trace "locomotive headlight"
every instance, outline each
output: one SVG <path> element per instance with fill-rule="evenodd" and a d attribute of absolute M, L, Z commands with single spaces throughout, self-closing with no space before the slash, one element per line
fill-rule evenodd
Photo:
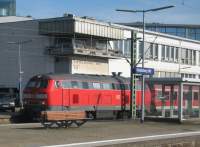
<path fill-rule="evenodd" d="M 39 93 L 41 94 L 36 94 L 35 97 L 39 99 L 47 99 L 47 94 Z"/>

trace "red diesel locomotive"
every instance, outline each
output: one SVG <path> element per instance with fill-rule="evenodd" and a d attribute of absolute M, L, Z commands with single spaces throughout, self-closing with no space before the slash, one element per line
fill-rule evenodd
<path fill-rule="evenodd" d="M 60 111 L 64 111 L 81 110 L 86 111 L 89 117 L 95 118 L 97 113 L 111 114 L 116 117 L 125 116 L 129 116 L 130 104 L 130 79 L 119 76 L 90 75 L 82 74 L 48 74 L 42 75 L 35 76 L 31 78 L 24 90 L 23 98 L 24 102 L 24 109 L 30 113 L 35 116 L 40 112 L 44 110 Z M 140 83 L 137 83 L 136 90 L 137 99 L 136 97 L 137 106 L 140 106 L 141 102 L 141 89 Z M 150 91 L 147 85 L 145 88 L 145 107 L 147 108 L 150 104 Z"/>

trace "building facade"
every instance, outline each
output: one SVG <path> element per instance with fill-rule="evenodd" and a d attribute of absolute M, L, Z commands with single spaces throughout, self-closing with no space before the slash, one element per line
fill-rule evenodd
<path fill-rule="evenodd" d="M 146 23 L 145 25 L 147 30 L 153 31 L 156 32 L 164 33 L 177 36 L 186 38 L 196 40 L 200 40 L 200 25 L 183 24 L 169 24 L 153 23 Z M 123 23 L 123 24 L 128 26 L 142 28 L 142 23 L 138 22 L 134 23 Z"/>
<path fill-rule="evenodd" d="M 191 81 L 200 79 L 200 42 L 195 40 L 185 39 L 187 38 L 178 37 L 150 31 L 145 31 L 145 53 L 144 58 L 145 56 L 144 66 L 148 68 L 154 68 L 155 72 L 154 77 L 182 77 L 187 79 Z M 119 72 L 123 72 L 125 76 L 130 76 L 130 66 L 126 59 L 120 59 L 116 60 L 114 59 L 110 59 L 110 70 L 117 72 L 120 68 L 113 68 L 116 66 L 121 64 L 122 70 Z M 130 51 L 127 47 L 127 43 L 129 47 L 129 41 L 124 40 L 120 40 L 115 44 L 119 47 L 121 46 L 122 51 L 125 56 L 130 57 Z M 142 48 L 143 50 L 142 41 L 138 39 L 135 45 L 136 54 L 137 62 L 141 58 Z M 142 38 L 142 29 L 131 28 L 137 34 L 137 38 Z M 128 39 L 130 36 L 130 32 L 124 34 Z M 141 62 L 139 62 L 138 67 L 141 67 Z"/>
<path fill-rule="evenodd" d="M 64 17 L 39 20 L 27 20 L 6 22 L 0 23 L 0 85 L 2 87 L 19 87 L 19 44 L 10 44 L 9 42 L 29 42 L 21 44 L 22 75 L 23 79 L 22 85 L 25 86 L 30 77 L 38 74 L 53 73 L 82 73 L 87 74 L 110 75 L 114 72 L 122 72 L 122 76 L 130 77 L 130 66 L 127 60 L 130 60 L 130 54 L 131 46 L 130 39 L 132 30 L 136 34 L 137 38 L 142 38 L 142 29 L 130 27 L 110 23 L 102 22 L 86 17 L 78 17 L 71 15 L 67 15 Z M 200 79 L 200 42 L 184 38 L 151 31 L 145 31 L 145 67 L 154 68 L 155 70 L 154 77 L 183 77 L 190 81 L 194 80 L 196 81 Z M 137 40 L 134 44 L 135 56 L 137 61 L 141 59 L 142 44 L 141 40 Z M 141 66 L 140 62 L 137 66 Z"/>
<path fill-rule="evenodd" d="M 1 0 L 0 3 L 0 16 L 16 16 L 16 0 Z"/>

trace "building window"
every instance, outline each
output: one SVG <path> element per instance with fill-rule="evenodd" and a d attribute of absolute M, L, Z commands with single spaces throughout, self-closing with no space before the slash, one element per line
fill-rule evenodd
<path fill-rule="evenodd" d="M 181 52 L 181 63 L 184 64 L 186 63 L 186 57 L 187 59 L 186 54 L 186 49 L 182 49 Z"/>
<path fill-rule="evenodd" d="M 167 27 L 166 29 L 166 33 L 172 35 L 176 35 L 176 28 L 171 27 Z"/>
<path fill-rule="evenodd" d="M 165 60 L 165 45 L 162 45 L 162 60 Z"/>
<path fill-rule="evenodd" d="M 184 28 L 177 28 L 177 36 L 184 37 L 186 37 L 186 29 Z"/>
<path fill-rule="evenodd" d="M 123 54 L 126 56 L 130 56 L 131 46 L 131 41 L 130 40 L 126 40 L 125 42 L 124 40 L 124 47 Z"/>
<path fill-rule="evenodd" d="M 188 64 L 192 65 L 192 50 L 188 50 Z"/>
<path fill-rule="evenodd" d="M 196 29 L 190 29 L 192 28 L 188 29 L 188 36 L 190 39 L 194 39 L 195 41 L 196 37 Z"/>
<path fill-rule="evenodd" d="M 179 48 L 175 48 L 175 62 L 178 62 L 179 56 Z"/>
<path fill-rule="evenodd" d="M 154 55 L 153 56 L 154 48 L 153 43 L 150 43 L 150 47 L 149 58 L 152 59 L 153 59 Z"/>
<path fill-rule="evenodd" d="M 196 65 L 196 52 L 197 51 L 193 50 L 193 54 L 192 57 L 193 63 L 191 64 Z"/>
<path fill-rule="evenodd" d="M 144 58 L 146 59 L 150 59 L 150 53 L 151 47 L 151 43 L 145 42 L 144 47 L 145 47 L 144 50 Z"/>
<path fill-rule="evenodd" d="M 164 27 L 158 27 L 157 30 L 158 32 L 165 33 L 166 32 L 166 28 Z"/>
<path fill-rule="evenodd" d="M 199 67 L 200 65 L 200 51 L 198 52 L 199 56 Z"/>
<path fill-rule="evenodd" d="M 139 58 L 142 58 L 142 54 L 143 46 L 143 42 L 141 41 L 139 41 Z"/>
<path fill-rule="evenodd" d="M 158 58 L 158 44 L 154 44 L 155 53 L 154 54 L 154 59 L 157 60 Z"/>
<path fill-rule="evenodd" d="M 174 60 L 174 47 L 171 47 L 171 54 L 170 58 L 173 62 Z"/>
<path fill-rule="evenodd" d="M 170 47 L 168 46 L 166 46 L 166 60 L 169 60 L 170 52 Z"/>

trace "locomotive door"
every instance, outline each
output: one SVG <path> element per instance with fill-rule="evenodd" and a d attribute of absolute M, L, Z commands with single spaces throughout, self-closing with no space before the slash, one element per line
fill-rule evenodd
<path fill-rule="evenodd" d="M 70 101 L 70 89 L 69 91 L 70 86 L 70 82 L 68 81 L 63 81 L 62 84 L 62 95 L 61 100 L 62 110 L 65 110 L 68 105 L 69 107 Z"/>
<path fill-rule="evenodd" d="M 70 100 L 70 93 L 69 89 L 62 89 L 62 106 L 65 107 L 69 106 Z"/>

